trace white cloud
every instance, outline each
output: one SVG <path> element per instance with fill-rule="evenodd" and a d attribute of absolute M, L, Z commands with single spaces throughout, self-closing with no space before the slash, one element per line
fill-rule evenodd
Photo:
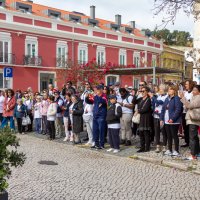
<path fill-rule="evenodd" d="M 135 20 L 136 24 L 139 28 L 147 28 L 154 29 L 158 25 L 162 24 L 162 15 L 158 16 L 153 16 L 153 4 L 154 0 L 78 0 L 50 0 L 34 0 L 35 3 L 41 4 L 61 9 L 69 11 L 76 11 L 86 13 L 84 14 L 89 15 L 90 9 L 89 10 L 90 5 L 96 5 L 96 17 L 100 18 L 114 21 L 115 17 L 115 14 L 122 14 L 122 23 L 126 24 L 127 22 Z M 193 36 L 193 25 L 194 27 L 193 17 L 191 16 L 188 18 L 184 13 L 180 12 L 178 15 L 174 25 L 169 24 L 166 28 L 173 30 L 178 30 L 189 31 Z"/>

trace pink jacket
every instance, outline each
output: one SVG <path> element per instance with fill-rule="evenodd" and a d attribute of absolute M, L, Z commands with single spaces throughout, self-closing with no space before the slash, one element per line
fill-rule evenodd
<path fill-rule="evenodd" d="M 42 109 L 41 107 L 41 112 L 42 116 L 47 116 L 47 112 L 49 105 L 49 104 L 48 100 L 42 100 L 41 105 Z"/>
<path fill-rule="evenodd" d="M 12 117 L 14 114 L 14 109 L 16 104 L 16 100 L 14 96 L 8 101 L 8 97 L 6 97 L 4 102 L 3 109 L 3 117 Z M 8 111 L 6 110 L 9 109 Z"/>

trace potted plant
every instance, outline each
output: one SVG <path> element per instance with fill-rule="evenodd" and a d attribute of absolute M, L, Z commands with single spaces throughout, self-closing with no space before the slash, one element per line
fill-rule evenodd
<path fill-rule="evenodd" d="M 15 136 L 17 135 L 12 134 L 11 130 L 7 127 L 0 132 L 0 199 L 3 200 L 8 200 L 8 194 L 6 190 L 6 189 L 8 186 L 8 184 L 7 179 L 10 177 L 11 173 L 11 167 L 16 167 L 21 166 L 24 164 L 25 160 L 25 155 L 26 154 L 17 152 L 17 148 L 19 145 L 19 139 Z"/>

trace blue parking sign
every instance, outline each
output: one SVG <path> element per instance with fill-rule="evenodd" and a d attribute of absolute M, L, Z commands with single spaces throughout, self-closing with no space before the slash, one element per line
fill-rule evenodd
<path fill-rule="evenodd" d="M 4 70 L 4 78 L 12 78 L 13 76 L 13 68 L 9 67 L 5 67 Z"/>

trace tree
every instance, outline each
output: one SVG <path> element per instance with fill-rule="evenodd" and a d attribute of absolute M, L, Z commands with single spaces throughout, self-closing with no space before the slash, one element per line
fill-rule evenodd
<path fill-rule="evenodd" d="M 195 18 L 199 17 L 200 11 L 196 6 L 196 3 L 200 3 L 200 0 L 154 0 L 154 14 L 157 15 L 161 13 L 161 12 L 165 12 L 166 16 L 162 19 L 164 25 L 166 25 L 171 22 L 174 24 L 177 14 L 181 9 L 187 15 L 194 14 Z"/>

